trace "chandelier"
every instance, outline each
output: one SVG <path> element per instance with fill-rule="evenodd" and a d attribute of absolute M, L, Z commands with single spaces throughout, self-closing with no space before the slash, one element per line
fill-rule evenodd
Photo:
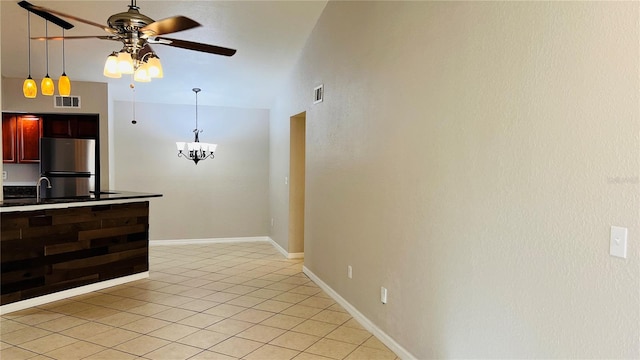
<path fill-rule="evenodd" d="M 196 165 L 200 160 L 204 160 L 208 158 L 214 158 L 214 154 L 218 144 L 201 143 L 199 140 L 199 134 L 203 131 L 198 129 L 198 112 L 197 108 L 198 104 L 197 98 L 198 94 L 201 90 L 200 88 L 193 88 L 192 90 L 196 96 L 196 100 L 195 119 L 196 127 L 193 131 L 195 135 L 194 141 L 189 143 L 181 142 L 175 142 L 178 150 L 178 157 L 183 157 L 188 160 L 192 160 Z"/>

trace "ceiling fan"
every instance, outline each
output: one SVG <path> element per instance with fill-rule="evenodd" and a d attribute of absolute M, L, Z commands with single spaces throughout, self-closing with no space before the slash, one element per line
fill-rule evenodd
<path fill-rule="evenodd" d="M 106 26 L 98 23 L 44 7 L 31 4 L 26 1 L 20 1 L 18 5 L 29 11 L 55 23 L 67 30 L 74 26 L 56 17 L 55 15 L 97 27 L 105 31 L 108 35 L 96 36 L 65 36 L 64 39 L 79 39 L 96 38 L 106 40 L 121 41 L 124 48 L 120 51 L 130 54 L 134 61 L 142 61 L 143 57 L 149 53 L 153 53 L 149 44 L 157 44 L 225 56 L 233 56 L 237 50 L 223 47 L 161 36 L 167 34 L 178 32 L 201 26 L 198 22 L 184 16 L 175 16 L 156 21 L 142 14 L 136 4 L 136 0 L 131 0 L 128 11 L 115 14 L 109 17 Z M 63 39 L 62 37 L 40 37 L 39 39 L 56 40 Z"/>

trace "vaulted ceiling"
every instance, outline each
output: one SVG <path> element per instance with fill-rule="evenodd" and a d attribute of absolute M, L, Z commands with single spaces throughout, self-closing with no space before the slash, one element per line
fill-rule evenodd
<path fill-rule="evenodd" d="M 203 90 L 198 96 L 199 103 L 208 105 L 255 108 L 269 108 L 278 89 L 297 60 L 299 54 L 325 6 L 327 1 L 159 1 L 141 0 L 136 3 L 141 13 L 155 20 L 182 14 L 200 23 L 201 27 L 167 35 L 168 37 L 238 49 L 232 58 L 160 45 L 152 46 L 163 63 L 165 77 L 148 83 L 136 83 L 135 100 L 144 102 L 192 104 L 194 98 L 191 89 L 198 86 Z M 66 74 L 74 81 L 109 82 L 112 100 L 131 101 L 133 95 L 129 85 L 132 81 L 128 75 L 118 79 L 109 79 L 102 75 L 105 59 L 111 52 L 121 50 L 122 44 L 116 41 L 95 39 L 65 40 Z M 26 78 L 28 70 L 27 11 L 17 5 L 17 1 L 2 0 L 1 5 L 1 35 L 2 77 Z M 129 1 L 58 1 L 30 0 L 31 3 L 106 25 L 110 15 L 128 10 Z M 46 72 L 45 41 L 31 40 L 31 75 L 38 83 Z M 62 72 L 62 42 L 51 40 L 49 44 L 49 75 L 56 80 Z M 65 31 L 65 36 L 106 35 L 101 29 L 65 18 L 76 27 Z M 45 20 L 31 14 L 31 36 L 45 36 Z M 48 36 L 62 36 L 62 29 L 49 23 Z M 91 96 L 90 94 L 75 94 L 72 87 L 72 95 Z"/>

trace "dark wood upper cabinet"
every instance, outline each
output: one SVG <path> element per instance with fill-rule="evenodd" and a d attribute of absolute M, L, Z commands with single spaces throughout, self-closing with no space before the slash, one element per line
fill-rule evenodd
<path fill-rule="evenodd" d="M 52 118 L 46 117 L 43 122 L 43 131 L 44 137 L 65 138 L 71 138 L 72 136 L 70 121 L 66 118 Z"/>
<path fill-rule="evenodd" d="M 43 115 L 43 137 L 64 138 L 75 138 L 98 139 L 98 134 L 99 130 L 98 125 L 98 115 L 73 115 L 49 114 L 47 115 Z"/>
<path fill-rule="evenodd" d="M 29 115 L 18 116 L 18 163 L 39 163 L 40 139 L 42 136 L 42 122 L 40 117 Z"/>
<path fill-rule="evenodd" d="M 17 163 L 17 119 L 15 115 L 3 114 L 2 121 L 2 139 L 3 159 L 3 163 Z"/>
<path fill-rule="evenodd" d="M 42 120 L 40 116 L 17 114 L 3 114 L 2 124 L 3 128 L 3 163 L 39 163 L 39 140 L 42 135 Z"/>
<path fill-rule="evenodd" d="M 88 138 L 97 139 L 99 130 L 98 125 L 97 117 L 84 117 L 80 118 L 76 118 L 77 122 L 76 126 L 77 132 L 77 137 L 82 138 Z"/>

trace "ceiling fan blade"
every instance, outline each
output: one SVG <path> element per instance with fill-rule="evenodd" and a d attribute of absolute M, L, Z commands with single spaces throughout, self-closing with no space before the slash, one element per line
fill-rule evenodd
<path fill-rule="evenodd" d="M 64 36 L 65 41 L 66 40 L 85 39 L 92 39 L 113 40 L 118 41 L 120 40 L 116 37 L 106 35 L 104 36 Z M 63 36 L 51 36 L 49 37 L 31 37 L 32 40 L 63 40 Z"/>
<path fill-rule="evenodd" d="M 203 52 L 220 55 L 227 56 L 231 56 L 237 53 L 235 49 L 226 48 L 212 45 L 182 40 L 162 37 L 156 37 L 154 43 L 156 43 L 180 48 Z"/>
<path fill-rule="evenodd" d="M 17 4 L 23 8 L 63 28 L 67 31 L 75 26 L 47 12 L 37 9 L 38 7 L 31 4 L 26 1 L 21 1 Z"/>
<path fill-rule="evenodd" d="M 115 33 L 116 31 L 107 26 L 93 22 L 89 20 L 83 19 L 78 17 L 47 8 L 31 4 L 25 1 L 17 3 L 22 7 L 28 10 L 46 18 L 44 15 L 56 15 L 67 18 L 90 25 L 100 28 L 109 33 Z M 74 25 L 68 24 L 72 27 Z"/>
<path fill-rule="evenodd" d="M 171 33 L 177 32 L 201 26 L 199 23 L 189 18 L 182 16 L 176 16 L 172 17 L 159 20 L 154 22 L 138 30 L 147 36 L 147 37 Z"/>

